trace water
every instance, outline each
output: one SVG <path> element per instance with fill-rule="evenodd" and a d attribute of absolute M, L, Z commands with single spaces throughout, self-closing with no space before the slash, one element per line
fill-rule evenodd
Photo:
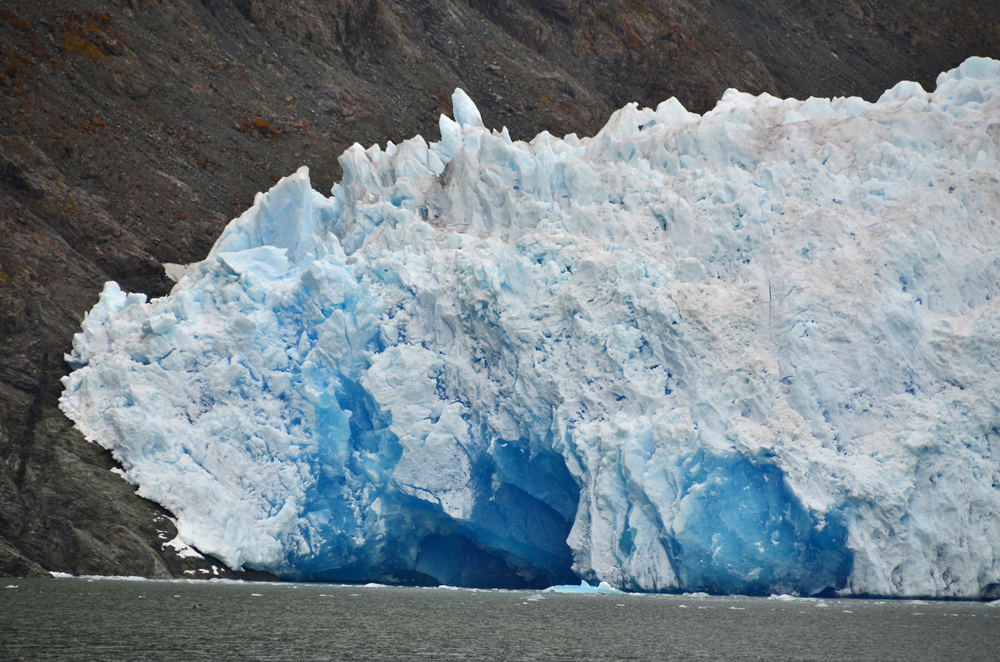
<path fill-rule="evenodd" d="M 0 660 L 93 661 L 293 660 L 297 661 L 494 660 L 558 661 L 667 660 L 927 660 L 996 660 L 1000 649 L 1000 607 L 981 603 L 850 600 L 772 600 L 758 598 L 643 595 L 577 595 L 515 591 L 495 591 L 191 581 L 139 581 L 76 578 L 0 580 L 18 588 L 0 588 Z"/>

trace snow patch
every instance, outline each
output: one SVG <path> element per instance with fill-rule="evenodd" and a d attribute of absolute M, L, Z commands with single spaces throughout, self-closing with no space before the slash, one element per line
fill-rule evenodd
<path fill-rule="evenodd" d="M 185 543 L 178 536 L 162 544 L 162 548 L 172 548 L 179 558 L 193 558 L 204 559 L 204 556 L 196 550 Z"/>

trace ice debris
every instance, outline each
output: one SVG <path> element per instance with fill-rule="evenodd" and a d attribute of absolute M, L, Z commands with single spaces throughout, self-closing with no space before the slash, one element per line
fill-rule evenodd
<path fill-rule="evenodd" d="M 585 581 L 581 581 L 580 585 L 558 585 L 549 587 L 543 590 L 546 592 L 564 593 L 585 594 L 607 594 L 622 593 L 622 591 L 611 586 L 607 582 L 601 581 L 598 586 L 592 586 Z"/>
<path fill-rule="evenodd" d="M 328 198 L 312 190 L 306 168 L 282 180 L 228 226 L 205 261 L 182 271 L 170 296 L 150 301 L 109 282 L 75 338 L 61 406 L 90 439 L 113 451 L 140 493 L 175 513 L 180 540 L 226 561 L 291 577 L 538 588 L 585 578 L 625 589 L 812 595 L 831 587 L 843 594 L 979 597 L 1000 581 L 1000 184 L 1000 62 L 975 57 L 939 77 L 934 93 L 904 81 L 871 104 L 857 98 L 793 100 L 728 91 L 713 111 L 699 117 L 671 98 L 653 110 L 627 105 L 593 138 L 537 136 L 529 144 L 485 127 L 473 102 L 459 90 L 452 99 L 456 121 L 440 117 L 441 141 L 351 147 L 339 158 L 345 175 Z"/>

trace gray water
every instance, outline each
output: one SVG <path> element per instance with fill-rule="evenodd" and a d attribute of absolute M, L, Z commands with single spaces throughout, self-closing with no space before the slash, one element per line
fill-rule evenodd
<path fill-rule="evenodd" d="M 190 581 L 141 581 L 70 578 L 0 580 L 0 661 L 14 661 L 245 660 L 339 661 L 482 660 L 610 661 L 617 660 L 1000 660 L 1000 607 L 982 603 L 861 600 L 781 600 L 757 598 L 644 595 L 582 595 L 528 592 Z"/>

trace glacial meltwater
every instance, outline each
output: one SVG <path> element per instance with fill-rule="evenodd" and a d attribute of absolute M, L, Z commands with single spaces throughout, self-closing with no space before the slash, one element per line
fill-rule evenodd
<path fill-rule="evenodd" d="M 614 660 L 994 660 L 1000 645 L 1000 603 L 901 600 L 760 598 L 648 594 L 568 594 L 548 592 L 338 585 L 68 578 L 3 580 L 0 590 L 0 658 L 6 662 L 26 661 L 233 660 L 359 661 L 430 660 L 557 660 L 561 661 Z"/>

